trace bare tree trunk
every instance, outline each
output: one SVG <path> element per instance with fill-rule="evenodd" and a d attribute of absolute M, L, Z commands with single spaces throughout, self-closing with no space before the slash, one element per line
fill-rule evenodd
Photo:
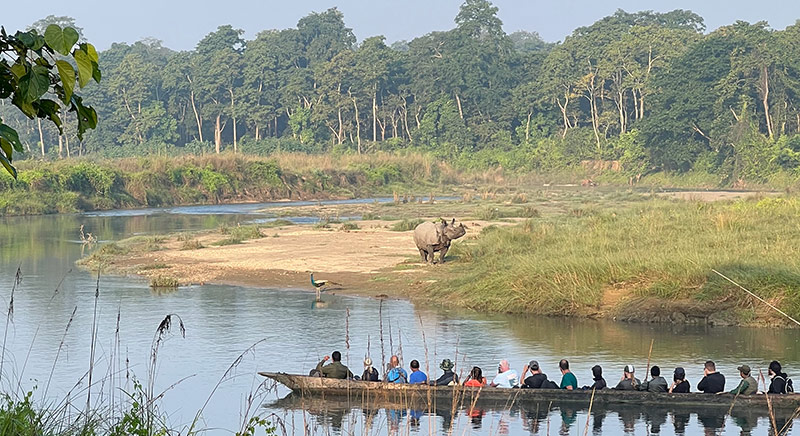
<path fill-rule="evenodd" d="M 526 145 L 529 141 L 530 133 L 530 127 L 531 121 L 532 111 L 529 111 L 527 118 L 525 134 L 525 139 Z"/>
<path fill-rule="evenodd" d="M 215 150 L 218 155 L 221 150 L 221 135 L 222 131 L 221 124 L 221 114 L 216 115 L 215 131 L 214 129 Z"/>
<path fill-rule="evenodd" d="M 59 159 L 63 158 L 63 135 L 59 134 L 58 137 L 58 155 Z"/>
<path fill-rule="evenodd" d="M 260 140 L 260 136 L 259 125 L 256 123 L 254 127 L 255 132 L 255 139 L 256 141 Z"/>
<path fill-rule="evenodd" d="M 338 144 L 342 144 L 344 140 L 344 128 L 342 114 L 342 109 L 340 106 L 338 109 L 338 132 L 336 136 L 337 136 Z"/>
<path fill-rule="evenodd" d="M 360 133 L 360 122 L 358 108 L 356 98 L 351 96 L 355 110 L 356 134 L 357 142 L 358 154 L 362 154 L 362 149 Z"/>
<path fill-rule="evenodd" d="M 199 115 L 195 102 L 194 95 L 194 91 L 190 91 L 190 99 L 193 111 L 195 116 L 198 132 L 200 142 L 203 142 L 202 121 L 201 117 Z"/>
<path fill-rule="evenodd" d="M 65 135 L 65 140 L 66 152 L 67 158 L 70 158 L 71 156 L 69 141 L 69 136 L 67 135 Z"/>
<path fill-rule="evenodd" d="M 377 97 L 377 92 L 374 88 L 372 103 L 373 130 L 373 142 L 377 142 L 377 105 L 376 101 Z"/>
<path fill-rule="evenodd" d="M 456 92 L 455 95 L 460 117 L 463 121 L 464 118 L 461 101 L 460 98 Z"/>
<path fill-rule="evenodd" d="M 233 89 L 229 88 L 230 97 L 231 103 L 231 116 L 233 124 L 233 137 L 234 155 L 237 151 L 237 125 L 235 113 L 235 105 Z"/>
<path fill-rule="evenodd" d="M 765 113 L 765 120 L 770 140 L 774 139 L 774 135 L 768 100 L 769 94 L 769 80 L 767 66 L 762 66 L 762 72 L 764 83 L 764 89 L 762 102 Z"/>
<path fill-rule="evenodd" d="M 403 124 L 409 141 L 413 141 L 413 139 L 409 128 L 408 121 L 408 113 L 407 102 L 404 97 L 403 100 Z M 799 125 L 798 130 L 800 130 L 800 126 Z"/>
<path fill-rule="evenodd" d="M 37 122 L 40 141 L 41 153 L 42 157 L 46 156 L 45 155 L 45 146 L 43 136 L 43 132 L 41 123 L 41 119 L 37 117 Z"/>

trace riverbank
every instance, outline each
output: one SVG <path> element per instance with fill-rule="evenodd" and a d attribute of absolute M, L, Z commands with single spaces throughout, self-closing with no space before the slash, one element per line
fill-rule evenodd
<path fill-rule="evenodd" d="M 103 267 L 108 272 L 148 276 L 154 285 L 221 283 L 311 290 L 308 273 L 343 284 L 329 291 L 370 297 L 387 296 L 478 311 L 617 319 L 622 321 L 789 327 L 787 321 L 710 271 L 716 268 L 793 316 L 800 316 L 800 297 L 794 289 L 800 278 L 796 247 L 800 246 L 799 200 L 792 197 L 767 197 L 749 193 L 751 198 L 732 200 L 727 192 L 688 200 L 655 195 L 584 189 L 529 197 L 522 195 L 472 201 L 311 206 L 270 209 L 276 216 L 317 216 L 326 218 L 318 225 L 294 225 L 279 218 L 267 223 L 188 234 L 134 238 L 100 248 L 82 263 L 91 268 Z M 462 218 L 469 229 L 467 236 L 455 242 L 446 265 L 426 266 L 420 263 L 410 230 L 415 216 L 431 219 L 441 216 Z M 369 219 L 338 221 L 341 216 L 361 216 Z"/>
<path fill-rule="evenodd" d="M 479 196 L 483 198 L 498 194 L 543 190 L 558 186 L 615 188 L 621 190 L 629 189 L 629 178 L 619 171 L 566 167 L 558 171 L 536 173 L 507 171 L 500 165 L 479 169 L 462 169 L 431 155 L 422 153 L 379 153 L 363 155 L 314 155 L 299 153 L 278 153 L 265 157 L 226 153 L 218 155 L 105 159 L 76 158 L 51 162 L 23 161 L 18 164 L 19 176 L 17 180 L 0 170 L 0 216 L 69 213 L 103 210 L 289 200 L 351 199 L 378 196 L 396 196 L 400 198 L 452 196 L 456 197 Z M 660 192 L 675 189 L 714 190 L 726 186 L 716 175 L 691 172 L 682 174 L 656 173 L 643 176 L 636 184 L 636 190 Z M 762 185 L 737 185 L 737 189 L 766 189 L 791 190 L 798 185 L 794 178 L 785 178 Z"/>

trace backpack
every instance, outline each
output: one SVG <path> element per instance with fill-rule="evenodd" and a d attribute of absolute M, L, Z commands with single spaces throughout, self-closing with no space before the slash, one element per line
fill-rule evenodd
<path fill-rule="evenodd" d="M 794 393 L 793 384 L 792 379 L 787 377 L 786 380 L 785 389 L 786 393 Z"/>
<path fill-rule="evenodd" d="M 559 385 L 556 382 L 549 380 L 546 381 L 541 384 L 541 388 L 546 389 L 560 389 Z"/>

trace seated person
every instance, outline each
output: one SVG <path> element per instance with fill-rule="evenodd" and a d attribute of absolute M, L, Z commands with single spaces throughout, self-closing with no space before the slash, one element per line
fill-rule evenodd
<path fill-rule="evenodd" d="M 547 378 L 546 374 L 542 373 L 538 361 L 533 360 L 523 368 L 523 372 L 521 378 L 525 380 L 520 387 L 525 388 L 539 389 L 543 387 L 543 383 L 547 382 Z M 525 379 L 525 376 L 529 370 L 531 375 Z"/>
<path fill-rule="evenodd" d="M 364 361 L 364 371 L 361 377 L 361 381 L 371 381 L 375 382 L 379 381 L 379 375 L 377 369 L 372 366 L 372 362 L 371 358 L 367 357 Z"/>
<path fill-rule="evenodd" d="M 635 368 L 633 365 L 625 365 L 623 372 L 623 376 L 618 384 L 614 389 L 619 390 L 637 390 L 638 386 L 642 383 L 634 376 Z"/>
<path fill-rule="evenodd" d="M 486 386 L 487 382 L 486 380 L 482 375 L 482 371 L 480 367 L 473 367 L 467 380 L 464 384 L 464 386 L 471 387 L 481 387 Z"/>
<path fill-rule="evenodd" d="M 420 370 L 420 366 L 418 360 L 413 360 L 410 362 L 411 374 L 409 375 L 408 384 L 423 384 L 427 382 L 427 375 Z"/>
<path fill-rule="evenodd" d="M 323 376 L 325 377 L 337 379 L 353 379 L 353 374 L 346 366 L 341 363 L 341 353 L 338 351 L 334 351 L 331 356 L 324 356 L 322 360 L 318 364 L 315 369 Z M 333 362 L 327 365 L 323 364 L 332 357 Z"/>
<path fill-rule="evenodd" d="M 458 375 L 453 372 L 454 365 L 450 359 L 445 359 L 440 363 L 440 368 L 444 371 L 443 375 L 436 380 L 430 382 L 430 384 L 436 386 L 458 385 Z"/>

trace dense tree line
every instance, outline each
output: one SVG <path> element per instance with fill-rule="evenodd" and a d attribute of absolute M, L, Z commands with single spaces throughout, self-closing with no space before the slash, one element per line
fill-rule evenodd
<path fill-rule="evenodd" d="M 455 19 L 455 28 L 388 45 L 381 35 L 358 42 L 338 9 L 304 16 L 293 29 L 263 31 L 248 42 L 241 31 L 226 24 L 202 39 L 193 51 L 174 52 L 154 40 L 114 45 L 99 55 L 103 81 L 81 93 L 97 109 L 100 125 L 79 143 L 71 130 L 62 134 L 0 108 L 3 118 L 18 130 L 31 155 L 67 156 L 96 153 L 108 156 L 236 151 L 265 154 L 278 150 L 345 153 L 366 153 L 410 148 L 429 151 L 464 166 L 501 165 L 508 168 L 548 169 L 579 164 L 587 160 L 620 161 L 622 169 L 632 176 L 655 170 L 684 171 L 695 169 L 723 175 L 728 181 L 762 178 L 782 169 L 794 170 L 800 163 L 800 23 L 777 32 L 764 23 L 737 22 L 707 33 L 702 18 L 690 11 L 618 13 L 581 28 L 557 44 L 547 44 L 534 32 L 505 33 L 495 7 L 486 0 L 466 0 Z"/>

